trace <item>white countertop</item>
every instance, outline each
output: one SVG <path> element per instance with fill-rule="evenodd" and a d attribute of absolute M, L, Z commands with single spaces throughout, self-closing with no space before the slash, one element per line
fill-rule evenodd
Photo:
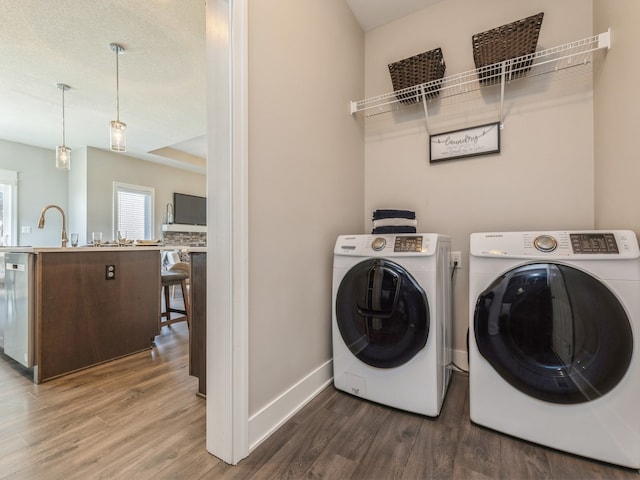
<path fill-rule="evenodd" d="M 73 253 L 99 251 L 114 251 L 129 252 L 154 250 L 158 251 L 165 250 L 179 250 L 186 253 L 191 252 L 206 252 L 208 247 L 198 247 L 175 245 L 159 245 L 137 246 L 124 246 L 106 245 L 98 247 L 93 246 L 63 247 L 41 247 L 19 246 L 0 246 L 0 253 L 14 252 L 15 253 L 36 253 L 34 254 L 49 252 Z"/>
<path fill-rule="evenodd" d="M 9 247 L 0 246 L 0 253 L 7 253 L 11 252 L 16 253 L 33 253 L 35 248 L 31 247 L 21 246 Z"/>

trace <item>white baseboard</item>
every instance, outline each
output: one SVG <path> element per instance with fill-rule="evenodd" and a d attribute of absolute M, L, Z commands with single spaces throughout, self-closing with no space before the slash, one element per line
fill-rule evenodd
<path fill-rule="evenodd" d="M 467 371 L 469 370 L 468 355 L 466 350 L 453 350 L 452 355 L 453 363 L 459 368 Z"/>
<path fill-rule="evenodd" d="M 264 407 L 249 418 L 249 451 L 252 451 L 325 388 L 333 381 L 333 361 L 329 360 L 292 386 L 269 404 Z"/>
<path fill-rule="evenodd" d="M 271 402 L 249 418 L 249 451 L 251 452 L 287 421 L 333 381 L 333 361 L 329 360 L 292 386 Z M 452 358 L 456 366 L 465 370 L 469 370 L 467 350 L 452 350 Z"/>

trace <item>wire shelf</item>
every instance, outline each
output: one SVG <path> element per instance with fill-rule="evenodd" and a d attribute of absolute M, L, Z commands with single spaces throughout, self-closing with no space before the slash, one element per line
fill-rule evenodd
<path fill-rule="evenodd" d="M 551 73 L 592 63 L 595 52 L 610 48 L 610 30 L 594 36 L 537 52 L 479 68 L 399 90 L 358 101 L 351 101 L 351 114 L 363 113 L 367 117 L 403 109 L 416 102 L 424 102 L 426 112 L 426 103 L 456 95 L 461 95 L 484 88 L 488 85 L 505 85 L 517 80 Z M 438 86 L 440 93 L 438 99 L 434 99 L 428 94 Z"/>

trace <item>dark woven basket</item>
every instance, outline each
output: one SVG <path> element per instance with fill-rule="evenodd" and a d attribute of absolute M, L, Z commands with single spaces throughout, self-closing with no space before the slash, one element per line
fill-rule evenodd
<path fill-rule="evenodd" d="M 400 90 L 443 78 L 446 67 L 440 47 L 393 63 L 388 65 L 394 91 Z M 396 95 L 399 101 L 406 104 L 416 103 L 418 99 L 415 92 L 413 92 Z M 442 82 L 437 82 L 433 85 L 429 85 L 426 91 L 428 99 L 435 98 L 439 93 Z"/>
<path fill-rule="evenodd" d="M 518 57 L 535 54 L 544 12 L 493 29 L 473 35 L 472 39 L 474 60 L 481 85 L 488 85 L 501 82 L 499 77 L 502 72 L 500 66 L 488 67 L 494 64 Z M 516 76 L 522 76 L 529 70 L 533 59 L 528 58 L 513 64 L 506 72 Z"/>

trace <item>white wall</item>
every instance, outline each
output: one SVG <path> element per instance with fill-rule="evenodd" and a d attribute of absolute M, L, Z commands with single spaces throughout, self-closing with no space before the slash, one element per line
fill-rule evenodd
<path fill-rule="evenodd" d="M 87 151 L 87 183 L 90 187 L 87 193 L 87 227 L 86 232 L 101 231 L 105 240 L 113 240 L 113 182 L 118 182 L 155 188 L 154 222 L 155 239 L 162 239 L 161 228 L 166 216 L 166 205 L 173 202 L 173 192 L 204 196 L 206 191 L 206 175 L 189 172 L 107 151 L 97 149 L 89 147 Z"/>
<path fill-rule="evenodd" d="M 59 246 L 62 218 L 55 210 L 47 211 L 44 230 L 37 227 L 42 207 L 53 203 L 63 208 L 67 216 L 67 232 L 80 233 L 80 242 L 84 243 L 87 232 L 102 231 L 105 239 L 112 240 L 112 190 L 114 181 L 153 187 L 156 195 L 155 216 L 155 230 L 157 238 L 162 238 L 161 227 L 165 217 L 165 206 L 173 201 L 172 193 L 177 192 L 204 196 L 206 191 L 206 175 L 189 172 L 142 160 L 89 147 L 74 149 L 71 170 L 67 172 L 55 169 L 55 151 L 37 147 L 0 140 L 0 169 L 15 170 L 19 172 L 18 223 L 18 233 L 19 245 L 44 246 Z M 23 226 L 32 228 L 30 234 L 20 233 Z"/>
<path fill-rule="evenodd" d="M 291 390 L 319 370 L 322 382 L 331 379 L 331 283 L 333 247 L 338 234 L 361 230 L 364 192 L 362 123 L 349 115 L 349 101 L 363 96 L 364 35 L 343 0 L 255 0 L 249 2 L 249 360 L 249 410 L 252 420 L 271 427 L 281 420 L 276 413 L 264 421 Z"/>
<path fill-rule="evenodd" d="M 18 143 L 0 140 L 0 169 L 13 170 L 18 171 L 18 244 L 34 246 L 60 246 L 62 219 L 58 212 L 51 210 L 47 212 L 45 226 L 42 230 L 37 227 L 42 208 L 50 204 L 55 204 L 67 210 L 67 187 L 68 183 L 66 171 L 60 171 L 55 168 L 55 151 Z M 22 226 L 31 228 L 31 233 L 21 233 Z"/>
<path fill-rule="evenodd" d="M 470 233 L 481 231 L 535 230 L 594 228 L 593 100 L 590 75 L 565 78 L 550 75 L 519 82 L 507 89 L 504 124 L 501 134 L 501 153 L 430 164 L 426 124 L 420 108 L 367 118 L 365 124 L 365 198 L 364 229 L 371 232 L 371 212 L 378 208 L 407 208 L 416 211 L 420 231 L 447 234 L 452 237 L 452 250 L 462 251 L 464 266 L 458 273 L 454 292 L 455 344 L 458 362 L 466 363 L 466 333 L 468 326 L 468 254 Z M 446 0 L 399 20 L 367 33 L 365 37 L 365 95 L 369 97 L 393 91 L 387 65 L 412 55 L 438 47 L 442 48 L 449 75 L 474 69 L 471 35 L 541 12 L 545 13 L 538 44 L 540 50 L 588 37 L 592 34 L 592 2 L 583 0 L 539 0 L 524 2 L 501 0 Z M 430 106 L 431 134 L 499 120 L 499 103 L 489 88 L 452 102 L 434 101 Z"/>
<path fill-rule="evenodd" d="M 69 189 L 68 194 L 68 203 L 69 207 L 67 211 L 68 225 L 68 233 L 78 233 L 79 237 L 78 241 L 79 245 L 84 245 L 92 238 L 87 236 L 87 217 L 88 206 L 87 199 L 89 188 L 87 174 L 87 167 L 88 147 L 74 149 L 72 163 L 68 176 Z"/>
<path fill-rule="evenodd" d="M 638 79 L 640 75 L 640 66 L 637 61 L 639 45 L 636 41 L 637 23 L 640 18 L 640 3 L 636 0 L 594 0 L 594 29 L 598 32 L 605 31 L 611 26 L 612 46 L 596 72 L 594 83 L 595 153 L 595 215 L 597 228 L 608 229 L 631 229 L 640 235 L 640 189 L 637 182 L 640 177 L 640 163 L 638 159 L 638 149 L 635 141 L 640 123 L 640 96 L 638 92 Z"/>

